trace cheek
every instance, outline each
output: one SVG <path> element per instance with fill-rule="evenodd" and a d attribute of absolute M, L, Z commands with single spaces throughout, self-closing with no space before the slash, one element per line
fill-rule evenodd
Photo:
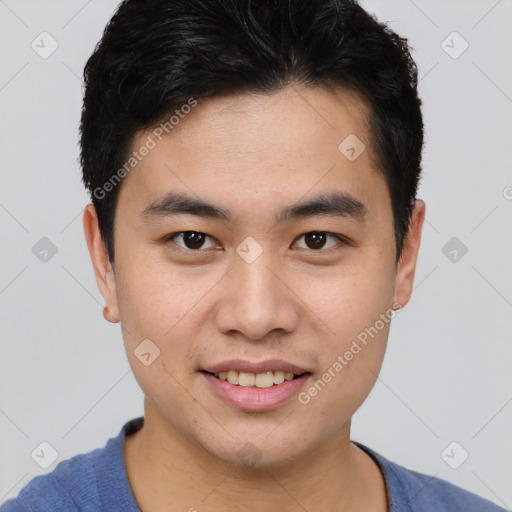
<path fill-rule="evenodd" d="M 222 275 L 217 272 L 206 272 L 201 268 L 179 269 L 165 261 L 160 260 L 147 256 L 134 254 L 119 260 L 116 281 L 118 285 L 118 299 L 125 347 L 130 364 L 141 387 L 150 396 L 158 394 L 159 390 L 175 387 L 173 393 L 178 393 L 181 388 L 169 376 L 170 372 L 181 382 L 187 373 L 197 366 L 197 355 L 201 350 L 201 330 L 207 319 L 207 310 L 210 298 L 209 292 Z M 158 356 L 150 366 L 146 367 L 136 358 L 141 351 L 139 347 L 143 341 L 149 339 L 157 348 L 152 348 Z"/>
<path fill-rule="evenodd" d="M 323 363 L 319 374 L 314 376 L 309 386 L 299 396 L 299 401 L 311 417 L 317 418 L 318 425 L 322 425 L 325 435 L 329 436 L 347 423 L 365 400 L 374 386 L 384 358 L 389 327 L 389 323 L 383 322 L 375 325 L 375 321 L 368 327 L 364 327 L 361 331 L 351 329 L 350 333 L 345 333 L 339 330 L 336 337 L 324 341 L 321 350 Z"/>
<path fill-rule="evenodd" d="M 194 305 L 204 293 L 196 289 L 176 272 L 166 273 L 162 266 L 155 263 L 141 263 L 136 266 L 127 261 L 120 262 L 118 273 L 118 296 L 125 350 L 134 375 L 145 396 L 162 410 L 174 410 L 177 404 L 185 404 L 190 397 L 183 388 L 183 373 L 188 371 L 194 363 L 193 356 L 197 349 L 191 341 L 197 338 L 192 332 Z"/>
<path fill-rule="evenodd" d="M 116 279 L 118 286 L 117 292 L 121 318 L 128 333 L 135 333 L 139 336 L 158 339 L 162 341 L 170 336 L 200 297 L 205 284 L 200 277 L 193 278 L 178 270 L 167 262 L 158 259 L 152 254 L 147 255 L 142 252 L 125 256 L 118 263 L 119 267 L 117 272 Z"/>
<path fill-rule="evenodd" d="M 373 326 L 382 314 L 390 313 L 393 300 L 394 284 L 394 274 L 391 266 L 376 262 L 366 264 L 362 257 L 359 263 L 341 267 L 334 272 L 325 272 L 324 276 L 316 276 L 294 280 L 297 293 L 304 301 L 317 319 L 318 324 L 324 324 L 324 330 L 329 336 L 329 341 L 326 345 L 337 351 L 341 351 L 364 330 Z"/>
<path fill-rule="evenodd" d="M 321 397 L 318 401 L 324 406 L 351 411 L 357 408 L 373 387 L 384 357 L 391 319 L 395 315 L 392 309 L 393 295 L 393 272 L 381 264 L 364 268 L 354 269 L 334 279 L 332 278 L 309 288 L 309 305 L 317 318 L 317 324 L 327 326 L 323 330 L 324 336 L 319 337 L 317 348 L 321 362 L 321 374 L 316 377 L 320 380 L 308 394 Z M 330 390 L 324 393 L 324 389 Z"/>

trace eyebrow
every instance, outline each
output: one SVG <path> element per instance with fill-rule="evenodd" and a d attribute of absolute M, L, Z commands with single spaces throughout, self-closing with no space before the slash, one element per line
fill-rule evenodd
<path fill-rule="evenodd" d="M 339 191 L 320 195 L 306 201 L 299 202 L 285 207 L 276 215 L 275 220 L 278 223 L 291 219 L 319 216 L 338 217 L 347 218 L 361 222 L 367 219 L 368 209 L 360 200 L 348 193 Z M 157 218 L 164 218 L 182 214 L 186 214 L 206 218 L 228 221 L 232 221 L 234 217 L 233 213 L 224 208 L 187 195 L 183 193 L 170 192 L 149 204 L 140 214 L 147 222 Z"/>

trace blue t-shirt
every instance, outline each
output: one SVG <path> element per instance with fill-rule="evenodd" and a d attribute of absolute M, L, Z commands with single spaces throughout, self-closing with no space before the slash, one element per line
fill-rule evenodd
<path fill-rule="evenodd" d="M 54 470 L 47 474 L 35 477 L 22 489 L 16 498 L 8 501 L 0 507 L 0 512 L 140 512 L 129 484 L 124 461 L 124 438 L 143 427 L 143 416 L 126 422 L 117 437 L 109 439 L 104 448 L 99 448 L 85 454 L 80 454 L 59 463 Z M 385 478 L 390 507 L 388 512 L 496 512 L 505 510 L 478 496 L 440 479 L 409 470 L 386 459 L 360 443 L 355 443 L 375 460 L 380 467 Z"/>

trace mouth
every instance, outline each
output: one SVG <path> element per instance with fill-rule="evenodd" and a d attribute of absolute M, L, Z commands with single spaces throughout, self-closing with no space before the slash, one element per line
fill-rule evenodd
<path fill-rule="evenodd" d="M 308 383 L 312 376 L 311 372 L 300 367 L 281 360 L 270 360 L 258 362 L 251 362 L 243 360 L 231 360 L 199 370 L 204 377 L 207 388 L 234 408 L 243 410 L 247 412 L 258 412 L 269 411 L 291 403 L 292 398 L 298 394 Z"/>
<path fill-rule="evenodd" d="M 276 371 L 268 371 L 260 373 L 255 373 L 233 370 L 227 370 L 229 371 L 213 372 L 204 371 L 202 372 L 212 376 L 221 381 L 226 381 L 235 386 L 263 388 L 268 388 L 281 385 L 286 381 L 289 381 L 297 379 L 310 372 L 293 373 L 278 370 Z"/>

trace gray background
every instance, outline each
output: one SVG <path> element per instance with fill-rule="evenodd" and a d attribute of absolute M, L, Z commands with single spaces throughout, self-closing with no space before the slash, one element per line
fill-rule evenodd
<path fill-rule="evenodd" d="M 426 131 L 424 174 L 419 196 L 427 202 L 427 215 L 412 301 L 393 321 L 385 364 L 374 390 L 353 419 L 353 437 L 400 464 L 453 482 L 510 509 L 512 505 L 512 369 L 512 270 L 512 114 L 512 0 L 445 1 L 397 0 L 384 2 L 366 1 L 361 3 L 411 42 L 420 72 Z M 52 470 L 59 461 L 104 445 L 128 419 L 142 414 L 142 395 L 130 371 L 123 348 L 120 326 L 107 323 L 102 316 L 103 301 L 96 287 L 82 229 L 81 214 L 88 199 L 80 181 L 77 140 L 82 91 L 81 76 L 84 65 L 118 2 L 111 0 L 79 0 L 57 1 L 0 0 L 0 132 L 1 150 L 0 225 L 2 244 L 0 272 L 0 430 L 0 501 L 15 495 L 32 477 Z M 58 452 L 58 459 L 45 470 L 38 465 L 52 460 L 46 441 Z M 47 59 L 39 55 L 52 49 L 50 36 L 39 36 L 46 30 L 59 46 Z M 42 253 L 47 245 L 46 236 L 58 251 Z"/>

